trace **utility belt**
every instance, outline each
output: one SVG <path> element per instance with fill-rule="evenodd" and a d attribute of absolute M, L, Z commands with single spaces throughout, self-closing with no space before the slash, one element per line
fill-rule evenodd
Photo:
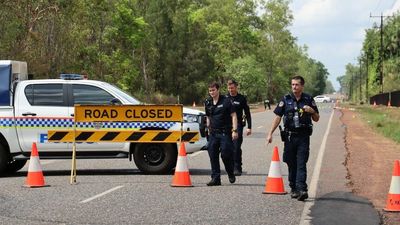
<path fill-rule="evenodd" d="M 221 128 L 210 128 L 210 133 L 215 134 L 230 134 L 232 132 L 231 129 Z"/>
<path fill-rule="evenodd" d="M 284 131 L 280 125 L 279 126 L 281 138 L 281 139 L 283 142 L 288 141 L 290 141 L 291 137 L 298 136 L 311 136 L 313 132 L 313 128 L 312 125 L 300 128 L 294 129 L 290 129 L 285 127 Z"/>

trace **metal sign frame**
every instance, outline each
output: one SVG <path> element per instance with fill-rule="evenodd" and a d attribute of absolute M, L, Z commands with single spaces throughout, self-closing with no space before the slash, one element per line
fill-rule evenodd
<path fill-rule="evenodd" d="M 184 135 L 183 128 L 183 105 L 120 105 L 116 106 L 112 105 L 75 105 L 74 108 L 73 142 L 70 184 L 76 184 L 76 141 L 82 141 L 77 139 L 77 132 L 81 132 L 77 128 L 77 122 L 142 122 L 146 121 L 155 122 L 180 122 L 180 127 L 179 136 L 175 136 L 178 143 L 182 142 L 182 136 Z M 147 132 L 149 133 L 156 132 L 160 133 L 160 130 L 147 130 L 141 132 Z M 177 133 L 177 131 L 168 131 L 168 133 Z M 112 132 L 113 130 L 107 130 L 107 132 Z M 156 139 L 154 142 L 161 142 Z M 132 142 L 138 142 L 133 140 Z M 166 136 L 162 134 L 161 136 Z"/>

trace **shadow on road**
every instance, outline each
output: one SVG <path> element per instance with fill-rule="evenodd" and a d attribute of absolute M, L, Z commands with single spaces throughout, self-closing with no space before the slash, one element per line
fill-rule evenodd
<path fill-rule="evenodd" d="M 380 224 L 380 219 L 378 214 L 374 208 L 371 202 L 364 198 L 356 196 L 354 194 L 347 192 L 331 192 L 319 198 L 315 199 L 315 203 L 311 209 L 311 215 L 312 219 L 311 224 L 316 225 L 332 225 L 341 224 L 364 225 L 375 225 Z"/>

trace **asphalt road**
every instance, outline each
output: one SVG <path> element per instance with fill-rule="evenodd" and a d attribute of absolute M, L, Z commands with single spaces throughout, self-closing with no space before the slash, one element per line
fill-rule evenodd
<path fill-rule="evenodd" d="M 274 115 L 271 111 L 253 114 L 253 135 L 244 138 L 243 149 L 243 162 L 244 174 L 238 178 L 236 184 L 229 184 L 227 174 L 222 175 L 222 186 L 208 188 L 206 184 L 210 178 L 210 166 L 207 152 L 198 152 L 188 156 L 189 165 L 193 187 L 189 188 L 171 188 L 172 175 L 142 175 L 133 163 L 123 159 L 109 160 L 77 160 L 77 185 L 69 185 L 69 179 L 71 162 L 67 160 L 41 161 L 46 181 L 49 187 L 31 189 L 22 187 L 26 178 L 27 166 L 13 176 L 0 178 L 0 224 L 283 224 L 355 224 L 344 221 L 347 210 L 346 205 L 357 211 L 361 211 L 360 217 L 367 218 L 363 213 L 370 215 L 376 213 L 367 201 L 351 195 L 346 187 L 345 170 L 342 163 L 344 159 L 343 129 L 337 121 L 339 116 L 336 111 L 333 115 L 332 104 L 323 104 L 320 109 L 321 119 L 315 128 L 311 143 L 311 151 L 308 166 L 310 199 L 304 203 L 291 199 L 289 195 L 262 195 L 268 173 L 273 146 L 278 146 L 281 155 L 284 148 L 276 130 L 272 145 L 265 146 L 265 136 Z M 286 190 L 290 191 L 288 186 L 286 164 L 281 165 Z M 372 219 L 359 224 L 377 224 L 374 215 Z M 330 157 L 317 156 L 322 152 Z M 358 214 L 351 213 L 353 221 Z M 334 121 L 329 125 L 329 120 Z"/>

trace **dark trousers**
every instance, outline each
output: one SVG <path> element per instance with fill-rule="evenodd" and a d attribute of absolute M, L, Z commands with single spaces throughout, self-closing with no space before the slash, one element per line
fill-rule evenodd
<path fill-rule="evenodd" d="M 208 153 L 210 158 L 212 172 L 211 177 L 213 179 L 220 179 L 221 174 L 220 169 L 219 155 L 221 152 L 221 157 L 225 167 L 225 169 L 228 175 L 233 174 L 234 167 L 233 154 L 233 145 L 231 133 L 227 134 L 220 132 L 222 133 L 211 132 L 209 139 Z"/>
<path fill-rule="evenodd" d="M 289 140 L 284 143 L 283 161 L 287 163 L 288 166 L 289 176 L 288 175 L 289 185 L 292 190 L 303 191 L 307 191 L 307 186 L 306 182 L 307 176 L 307 169 L 306 164 L 308 160 L 309 156 L 309 152 L 310 136 L 306 135 L 291 135 Z"/>
<path fill-rule="evenodd" d="M 242 172 L 242 151 L 241 146 L 243 142 L 243 128 L 242 126 L 238 126 L 238 138 L 235 140 L 233 140 L 233 144 L 234 148 L 233 147 L 234 161 L 234 168 L 241 172 Z"/>

